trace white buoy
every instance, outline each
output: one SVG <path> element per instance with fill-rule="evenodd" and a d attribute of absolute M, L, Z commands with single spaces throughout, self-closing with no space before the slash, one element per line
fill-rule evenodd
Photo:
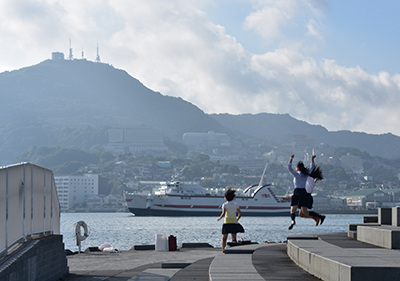
<path fill-rule="evenodd" d="M 81 242 L 85 240 L 89 235 L 88 231 L 88 227 L 86 223 L 83 221 L 78 221 L 75 225 L 75 234 L 77 246 L 79 247 L 79 254 L 81 251 Z M 81 228 L 83 228 L 84 232 L 82 236 L 81 232 Z"/>

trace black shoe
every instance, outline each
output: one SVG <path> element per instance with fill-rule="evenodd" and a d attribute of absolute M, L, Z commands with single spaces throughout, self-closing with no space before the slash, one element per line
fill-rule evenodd
<path fill-rule="evenodd" d="M 292 222 L 288 229 L 291 230 L 295 224 L 295 221 L 292 221 Z"/>
<path fill-rule="evenodd" d="M 326 216 L 321 215 L 320 220 L 320 225 L 322 225 L 326 217 Z"/>

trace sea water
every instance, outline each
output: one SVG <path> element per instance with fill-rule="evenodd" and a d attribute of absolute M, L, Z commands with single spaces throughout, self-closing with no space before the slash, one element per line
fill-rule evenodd
<path fill-rule="evenodd" d="M 60 229 L 66 249 L 77 251 L 75 236 L 75 223 L 82 220 L 88 225 L 89 235 L 82 243 L 82 250 L 91 247 L 96 247 L 104 243 L 110 244 L 118 250 L 128 250 L 135 245 L 154 245 L 156 234 L 164 234 L 176 236 L 178 246 L 182 243 L 207 243 L 215 247 L 221 247 L 221 232 L 223 220 L 217 222 L 216 217 L 137 217 L 130 213 L 61 213 Z M 284 242 L 289 235 L 317 233 L 347 233 L 348 224 L 355 223 L 363 223 L 363 215 L 328 214 L 323 225 L 315 226 L 315 220 L 296 217 L 296 224 L 292 230 L 288 230 L 291 220 L 289 216 L 285 217 L 242 217 L 239 222 L 243 225 L 246 233 L 238 233 L 238 240 L 242 239 L 260 243 L 271 242 Z"/>

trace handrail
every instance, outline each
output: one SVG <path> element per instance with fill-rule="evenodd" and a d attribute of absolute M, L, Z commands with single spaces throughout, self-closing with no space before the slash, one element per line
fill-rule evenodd
<path fill-rule="evenodd" d="M 19 242 L 31 239 L 36 235 L 43 236 L 60 233 L 60 209 L 53 172 L 49 170 L 30 163 L 21 163 L 12 165 L 0 167 L 0 256 L 8 255 L 10 247 Z"/>

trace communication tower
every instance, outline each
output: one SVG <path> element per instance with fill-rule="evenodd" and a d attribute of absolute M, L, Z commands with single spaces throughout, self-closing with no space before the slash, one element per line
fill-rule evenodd
<path fill-rule="evenodd" d="M 70 38 L 70 43 L 69 54 L 68 58 L 69 60 L 73 60 L 73 53 L 71 45 L 71 40 Z"/>
<path fill-rule="evenodd" d="M 99 52 L 98 41 L 97 43 L 97 55 L 95 61 L 99 63 L 100 61 L 101 63 Z"/>

